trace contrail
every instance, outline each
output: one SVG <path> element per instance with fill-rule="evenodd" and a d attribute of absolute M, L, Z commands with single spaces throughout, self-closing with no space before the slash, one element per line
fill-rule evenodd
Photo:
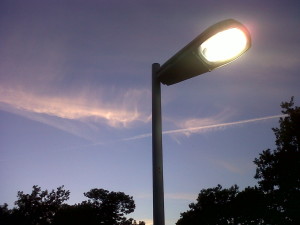
<path fill-rule="evenodd" d="M 282 115 L 276 115 L 263 117 L 245 120 L 243 120 L 232 122 L 216 124 L 204 126 L 194 127 L 179 129 L 178 129 L 163 131 L 162 134 L 170 134 L 183 133 L 197 131 L 214 128 L 219 128 L 237 125 L 242 124 L 250 123 L 259 121 L 277 118 L 281 117 L 285 117 L 288 115 L 284 114 Z M 126 141 L 140 139 L 152 136 L 151 132 L 146 134 L 144 134 L 122 139 L 124 141 Z"/>

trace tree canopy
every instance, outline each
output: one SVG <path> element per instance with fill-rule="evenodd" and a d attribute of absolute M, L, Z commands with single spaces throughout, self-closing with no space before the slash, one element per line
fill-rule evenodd
<path fill-rule="evenodd" d="M 283 115 L 279 120 L 279 127 L 272 129 L 276 138 L 276 148 L 264 150 L 254 162 L 257 168 L 254 178 L 258 180 L 258 186 L 246 188 L 241 192 L 236 184 L 227 189 L 223 189 L 221 184 L 214 188 L 204 189 L 200 192 L 196 203 L 189 204 L 189 210 L 181 214 L 181 216 L 176 225 L 191 225 L 195 224 L 208 225 L 237 225 L 235 224 L 244 225 L 300 225 L 300 108 L 294 105 L 294 100 L 292 96 L 290 102 L 283 102 L 281 105 Z"/>
<path fill-rule="evenodd" d="M 21 191 L 18 192 L 17 197 L 18 198 L 13 209 L 9 209 L 7 204 L 0 206 L 0 224 L 3 225 L 56 225 L 109 225 L 121 225 L 138 224 L 131 218 L 128 219 L 124 216 L 131 213 L 135 210 L 135 204 L 132 197 L 122 192 L 112 192 L 102 189 L 92 189 L 83 195 L 89 199 L 73 206 L 63 203 L 68 200 L 70 195 L 70 191 L 64 189 L 64 186 L 58 187 L 56 191 L 41 190 L 40 186 L 34 185 L 31 194 L 25 194 Z M 144 221 L 140 221 L 138 225 L 144 225 Z"/>

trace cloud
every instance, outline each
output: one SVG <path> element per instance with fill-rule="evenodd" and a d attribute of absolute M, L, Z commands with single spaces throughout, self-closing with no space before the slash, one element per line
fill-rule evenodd
<path fill-rule="evenodd" d="M 287 115 L 272 115 L 274 116 L 269 116 L 251 119 L 245 120 L 236 121 L 232 122 L 215 124 L 204 126 L 195 127 L 191 127 L 187 128 L 164 131 L 163 134 L 169 134 L 180 133 L 184 133 L 184 134 L 188 132 L 193 133 L 197 133 L 214 129 L 217 129 L 229 127 L 243 124 L 256 122 L 265 120 L 277 118 L 281 117 L 285 117 Z"/>
<path fill-rule="evenodd" d="M 85 138 L 90 139 L 99 128 L 99 124 L 103 124 L 109 127 L 121 129 L 130 127 L 137 123 L 147 123 L 151 117 L 142 109 L 143 101 L 149 94 L 147 90 L 130 89 L 121 94 L 115 96 L 114 101 L 102 100 L 97 93 L 92 93 L 85 91 L 71 95 L 63 94 L 43 94 L 35 92 L 32 90 L 25 90 L 19 86 L 12 88 L 7 88 L 0 85 L 0 109 L 20 115 L 33 120 L 38 121 L 43 123 Z"/>
<path fill-rule="evenodd" d="M 245 120 L 236 121 L 232 122 L 224 123 L 213 124 L 209 125 L 201 126 L 190 127 L 186 128 L 163 131 L 162 134 L 184 134 L 184 135 L 188 134 L 188 136 L 193 133 L 197 133 L 206 132 L 218 129 L 223 129 L 229 127 L 245 124 L 250 123 L 262 121 L 270 119 L 273 119 L 282 117 L 286 117 L 288 115 L 272 115 L 274 116 L 269 116 L 256 118 Z M 144 134 L 135 136 L 128 138 L 124 138 L 123 140 L 125 141 L 139 139 L 149 137 L 153 135 L 150 133 L 146 133 L 148 134 Z"/>
<path fill-rule="evenodd" d="M 214 160 L 214 164 L 215 163 L 219 166 L 233 173 L 238 174 L 243 174 L 244 172 L 244 170 L 240 167 L 238 167 L 229 162 L 222 160 Z"/>
<path fill-rule="evenodd" d="M 175 122 L 176 126 L 182 128 L 178 130 L 182 130 L 182 131 L 178 133 L 182 133 L 187 136 L 189 136 L 196 131 L 190 128 L 199 127 L 205 127 L 209 126 L 213 124 L 220 124 L 224 121 L 231 117 L 233 113 L 231 109 L 226 108 L 219 113 L 213 116 L 205 118 L 190 118 L 179 122 Z M 169 133 L 171 132 L 172 134 L 172 131 L 165 131 Z M 195 132 L 199 132 L 199 129 L 198 131 Z M 173 132 L 176 133 L 178 132 Z"/>
<path fill-rule="evenodd" d="M 37 93 L 32 90 L 26 90 L 18 85 L 13 88 L 8 88 L 0 85 L 0 109 L 21 115 L 68 132 L 91 140 L 93 135 L 93 131 L 99 130 L 99 124 L 104 124 L 107 126 L 118 129 L 131 127 L 138 123 L 148 123 L 151 119 L 151 115 L 147 114 L 148 110 L 144 99 L 150 96 L 149 90 L 130 89 L 122 93 L 118 92 L 116 96 L 110 100 L 103 100 L 103 95 L 86 91 L 80 91 L 75 94 L 45 94 Z M 224 123 L 221 122 L 227 119 L 233 113 L 225 109 L 221 113 L 209 118 L 192 118 L 179 122 L 173 121 L 179 129 L 174 129 L 163 131 L 164 135 L 172 135 L 176 134 L 188 136 L 199 133 L 223 129 L 234 126 L 282 117 L 286 115 L 276 115 Z M 145 138 L 151 136 L 151 133 L 142 134 L 120 140 L 125 141 Z"/>

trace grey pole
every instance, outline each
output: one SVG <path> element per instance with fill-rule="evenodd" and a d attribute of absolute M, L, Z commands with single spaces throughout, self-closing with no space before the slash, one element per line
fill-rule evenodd
<path fill-rule="evenodd" d="M 164 198 L 163 175 L 163 164 L 162 143 L 162 127 L 161 104 L 161 89 L 160 82 L 157 78 L 157 72 L 161 66 L 157 63 L 153 63 L 152 66 L 152 158 L 153 180 L 153 225 L 165 225 L 164 206 Z"/>

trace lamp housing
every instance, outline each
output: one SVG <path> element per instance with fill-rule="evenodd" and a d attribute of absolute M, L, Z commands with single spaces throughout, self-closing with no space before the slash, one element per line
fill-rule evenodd
<path fill-rule="evenodd" d="M 250 34 L 246 27 L 238 21 L 231 19 L 227 19 L 212 26 L 207 29 L 188 44 L 162 65 L 157 73 L 158 79 L 162 84 L 171 85 L 204 73 L 212 71 L 212 70 L 227 64 L 233 61 L 239 57 L 251 47 L 251 39 Z"/>

